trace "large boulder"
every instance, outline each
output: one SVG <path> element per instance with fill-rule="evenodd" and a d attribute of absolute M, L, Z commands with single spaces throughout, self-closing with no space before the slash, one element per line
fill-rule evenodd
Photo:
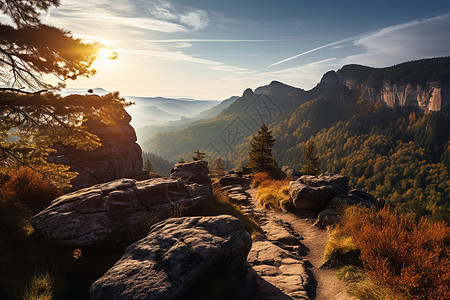
<path fill-rule="evenodd" d="M 383 199 L 377 198 L 370 194 L 358 189 L 353 189 L 347 194 L 339 194 L 335 196 L 332 200 L 330 204 L 334 206 L 344 205 L 361 205 L 367 207 L 372 207 L 381 208 L 385 205 L 385 201 Z"/>
<path fill-rule="evenodd" d="M 332 199 L 335 196 L 340 193 L 346 193 L 348 190 L 348 184 L 349 178 L 341 175 L 333 174 L 323 174 L 318 176 L 308 175 L 304 175 L 297 180 L 299 181 L 291 181 L 289 185 L 289 193 L 296 209 L 305 210 L 312 210 L 316 211 L 324 209 Z"/>
<path fill-rule="evenodd" d="M 79 190 L 62 196 L 54 200 L 49 207 L 32 218 L 31 223 L 38 233 L 59 246 L 66 246 L 77 247 L 107 244 L 120 244 L 127 240 L 130 231 L 136 224 L 146 221 L 158 221 L 175 215 L 179 216 L 203 214 L 212 209 L 213 199 L 210 185 L 187 184 L 175 179 L 156 178 L 143 181 L 137 181 L 133 179 L 121 179 Z"/>
<path fill-rule="evenodd" d="M 239 185 L 241 186 L 249 183 L 249 180 L 237 174 L 227 174 L 219 179 L 219 184 L 224 187 L 224 186 Z"/>
<path fill-rule="evenodd" d="M 49 155 L 48 160 L 49 162 L 68 165 L 70 170 L 78 173 L 77 177 L 71 181 L 72 191 L 91 186 L 99 183 L 103 183 L 122 178 L 139 178 L 142 174 L 142 151 L 140 147 L 136 142 L 137 138 L 134 128 L 129 123 L 132 119 L 124 110 L 122 119 L 113 121 L 113 124 L 105 124 L 99 121 L 89 120 L 84 124 L 90 132 L 98 136 L 102 144 L 101 146 L 91 151 L 83 151 L 74 147 L 60 144 L 54 145 L 56 152 Z"/>
<path fill-rule="evenodd" d="M 121 259 L 102 277 L 93 284 L 90 290 L 92 299 L 155 299 L 182 299 L 183 297 L 197 299 L 212 299 L 205 290 L 215 288 L 207 281 L 222 277 L 233 278 L 235 273 L 244 267 L 252 242 L 251 238 L 237 218 L 222 215 L 213 217 L 200 217 L 174 218 L 163 221 L 151 227 L 148 236 L 128 247 Z"/>
<path fill-rule="evenodd" d="M 302 175 L 305 175 L 300 171 L 298 170 L 288 166 L 283 166 L 281 169 L 281 170 L 285 175 L 288 179 L 294 180 L 298 180 Z"/>
<path fill-rule="evenodd" d="M 211 184 L 211 180 L 208 175 L 209 171 L 207 164 L 208 163 L 204 161 L 199 160 L 193 161 L 182 163 L 178 163 L 172 168 L 171 173 L 171 177 L 174 178 L 182 179 L 183 181 L 196 183 L 203 184 Z"/>

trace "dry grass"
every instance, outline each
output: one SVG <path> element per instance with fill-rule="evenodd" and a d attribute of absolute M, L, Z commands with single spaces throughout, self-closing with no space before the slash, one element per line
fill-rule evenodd
<path fill-rule="evenodd" d="M 42 272 L 44 273 L 39 273 L 34 276 L 26 288 L 23 298 L 25 300 L 51 300 L 53 296 L 53 289 L 51 277 L 48 272 Z"/>
<path fill-rule="evenodd" d="M 433 223 L 423 218 L 418 222 L 411 218 L 391 211 L 387 209 L 380 211 L 369 210 L 350 206 L 345 212 L 341 225 L 336 228 L 331 237 L 327 250 L 326 255 L 335 261 L 343 260 L 343 264 L 348 263 L 344 254 L 356 249 L 360 251 L 360 259 L 368 276 L 356 281 L 350 289 L 350 293 L 357 294 L 359 299 L 450 299 L 450 260 L 449 256 L 450 232 L 450 227 L 443 223 Z"/>
<path fill-rule="evenodd" d="M 289 179 L 281 180 L 275 180 L 267 173 L 263 172 L 259 172 L 254 175 L 252 184 L 254 187 L 258 187 L 257 198 L 257 204 L 262 207 L 266 209 L 271 209 L 279 211 L 282 207 L 288 210 L 292 203 L 289 194 Z"/>

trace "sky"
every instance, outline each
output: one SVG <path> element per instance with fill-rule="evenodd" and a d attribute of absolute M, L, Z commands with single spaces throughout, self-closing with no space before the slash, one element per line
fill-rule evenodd
<path fill-rule="evenodd" d="M 117 52 L 119 58 L 115 60 L 99 59 L 95 64 L 98 73 L 93 77 L 67 82 L 67 88 L 89 88 L 100 87 L 112 91 L 120 91 L 122 95 L 151 96 L 222 100 L 234 95 L 240 96 L 247 87 L 254 89 L 275 80 L 297 87 L 309 89 L 316 85 L 324 73 L 330 70 L 337 70 L 346 64 L 360 64 L 375 67 L 384 67 L 411 60 L 450 55 L 450 3 L 446 1 L 401 0 L 379 1 L 347 0 L 333 1 L 277 0 L 229 0 L 225 1 L 201 0 L 61 0 L 61 6 L 52 9 L 43 17 L 46 23 L 71 31 L 74 36 L 89 41 L 99 41 Z"/>

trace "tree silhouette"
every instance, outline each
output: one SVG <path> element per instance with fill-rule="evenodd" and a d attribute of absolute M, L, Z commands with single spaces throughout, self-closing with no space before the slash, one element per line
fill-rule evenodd
<path fill-rule="evenodd" d="M 193 158 L 195 161 L 200 160 L 202 161 L 205 160 L 206 154 L 207 153 L 201 152 L 198 148 L 195 152 L 194 150 L 194 156 Z"/>
<path fill-rule="evenodd" d="M 68 171 L 68 167 L 47 162 L 48 155 L 55 151 L 52 147 L 56 144 L 70 145 L 83 150 L 91 150 L 101 145 L 98 137 L 88 131 L 99 123 L 110 124 L 128 117 L 123 108 L 127 103 L 116 92 L 101 97 L 94 95 L 85 96 L 73 95 L 64 98 L 47 90 L 62 87 L 67 79 L 76 79 L 80 76 L 91 76 L 96 72 L 91 66 L 101 46 L 97 43 L 86 43 L 72 37 L 69 32 L 53 27 L 41 24 L 39 17 L 41 12 L 59 4 L 59 0 L 0 0 L 0 11 L 11 18 L 12 25 L 0 22 L 0 174 L 21 165 L 25 165 L 47 176 L 59 186 L 64 188 L 69 186 L 69 182 L 76 174 Z M 44 81 L 44 75 L 55 75 L 58 82 L 55 86 Z"/>
<path fill-rule="evenodd" d="M 260 171 L 273 172 L 278 166 L 278 165 L 272 153 L 272 149 L 275 143 L 275 140 L 272 136 L 272 132 L 264 122 L 261 127 L 255 135 L 253 135 L 253 139 L 250 143 L 250 149 L 248 153 L 249 161 L 248 167 L 255 172 L 262 172 Z"/>
<path fill-rule="evenodd" d="M 0 90 L 6 90 L 28 92 L 35 92 L 64 86 L 64 81 L 68 79 L 74 80 L 81 76 L 90 76 L 95 74 L 92 64 L 96 58 L 96 54 L 103 47 L 98 43 L 86 43 L 72 37 L 69 32 L 50 26 L 42 24 L 39 18 L 41 11 L 46 11 L 49 7 L 59 5 L 59 0 L 0 0 L 0 10 L 12 19 L 15 26 L 0 22 L 0 81 L 4 86 Z M 53 74 L 58 82 L 55 86 L 44 81 L 43 75 Z"/>
<path fill-rule="evenodd" d="M 144 170 L 150 172 L 154 172 L 154 168 L 152 164 L 149 159 L 147 159 L 144 164 Z"/>
<path fill-rule="evenodd" d="M 304 161 L 307 163 L 302 167 L 302 172 L 308 175 L 320 175 L 319 160 L 315 154 L 314 155 L 315 147 L 314 142 L 310 140 L 308 140 L 303 151 L 303 155 Z"/>

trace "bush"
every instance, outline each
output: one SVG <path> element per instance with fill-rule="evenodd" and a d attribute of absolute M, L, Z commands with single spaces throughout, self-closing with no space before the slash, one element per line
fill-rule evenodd
<path fill-rule="evenodd" d="M 258 187 L 261 183 L 265 181 L 269 181 L 273 180 L 269 173 L 265 172 L 258 172 L 253 175 L 252 184 L 253 187 Z"/>
<path fill-rule="evenodd" d="M 258 205 L 267 209 L 280 210 L 281 207 L 285 208 L 285 209 L 289 207 L 291 202 L 292 202 L 289 195 L 289 180 L 276 180 L 270 179 L 261 182 L 258 187 L 257 197 L 257 201 Z"/>
<path fill-rule="evenodd" d="M 29 208 L 34 213 L 39 212 L 49 206 L 52 200 L 53 200 L 62 194 L 55 185 L 44 177 L 44 175 L 33 170 L 27 167 L 19 167 L 21 168 L 9 172 L 8 177 L 1 190 L 1 195 L 5 200 L 19 203 Z"/>
<path fill-rule="evenodd" d="M 433 223 L 425 219 L 418 221 L 401 214 L 385 209 L 380 211 L 366 210 L 360 208 L 350 207 L 345 211 L 341 226 L 336 229 L 341 239 L 350 237 L 353 244 L 361 252 L 360 257 L 366 271 L 374 281 L 385 286 L 393 291 L 401 293 L 410 299 L 450 299 L 450 260 L 449 255 L 450 227 L 443 223 Z"/>

